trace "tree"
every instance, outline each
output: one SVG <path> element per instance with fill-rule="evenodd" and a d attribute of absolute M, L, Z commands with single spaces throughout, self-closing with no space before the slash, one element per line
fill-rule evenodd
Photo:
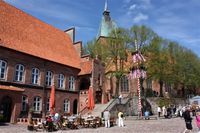
<path fill-rule="evenodd" d="M 163 86 L 164 82 L 170 80 L 172 73 L 171 60 L 166 47 L 167 47 L 165 43 L 164 43 L 165 41 L 161 38 L 157 36 L 158 37 L 155 37 L 147 48 L 148 53 L 146 54 L 147 56 L 147 64 L 146 62 L 147 72 L 148 78 L 156 80 L 158 80 L 158 81 L 160 85 L 160 96 L 163 97 Z"/>
<path fill-rule="evenodd" d="M 139 47 L 139 49 L 143 54 L 145 49 L 144 47 L 148 46 L 157 35 L 153 30 L 143 25 L 139 26 L 135 25 L 136 26 L 132 26 L 129 31 L 129 37 L 131 41 L 131 45 L 133 45 L 132 49 L 133 48 L 134 48 L 133 51 L 135 50 L 135 42 L 136 40 Z"/>
<path fill-rule="evenodd" d="M 127 73 L 126 70 L 126 68 L 124 67 L 127 61 L 127 59 L 128 53 L 127 55 L 128 49 L 129 39 L 127 30 L 120 28 L 117 29 L 112 31 L 109 36 L 110 36 L 107 41 L 106 48 L 107 46 L 107 52 L 108 54 L 106 63 L 107 69 L 107 74 L 109 73 L 116 78 L 116 92 L 115 96 L 118 96 L 119 94 L 119 84 L 121 77 L 125 74 L 123 73 Z"/>

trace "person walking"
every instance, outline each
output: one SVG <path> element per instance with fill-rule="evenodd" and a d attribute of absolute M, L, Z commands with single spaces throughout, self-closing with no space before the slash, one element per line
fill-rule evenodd
<path fill-rule="evenodd" d="M 107 110 L 105 110 L 103 114 L 103 117 L 105 121 L 105 126 L 106 128 L 110 128 L 110 112 Z"/>
<path fill-rule="evenodd" d="M 161 108 L 158 106 L 157 110 L 158 116 L 159 118 L 161 113 Z"/>
<path fill-rule="evenodd" d="M 118 98 L 119 100 L 119 104 L 123 103 L 122 102 L 122 99 L 123 97 L 121 93 Z"/>
<path fill-rule="evenodd" d="M 200 112 L 197 112 L 196 115 L 196 124 L 199 130 L 199 132 L 197 133 L 200 133 Z"/>
<path fill-rule="evenodd" d="M 166 109 L 164 105 L 162 108 L 162 115 L 165 116 L 166 114 Z"/>
<path fill-rule="evenodd" d="M 118 126 L 120 127 L 124 127 L 124 121 L 123 123 L 124 114 L 120 111 L 119 110 L 118 117 Z"/>
<path fill-rule="evenodd" d="M 186 128 L 183 133 L 186 133 L 187 131 L 191 132 L 192 128 L 193 130 L 192 125 L 192 119 L 190 113 L 190 109 L 191 108 L 187 107 L 185 112 L 183 113 L 183 117 L 185 121 L 186 127 Z"/>

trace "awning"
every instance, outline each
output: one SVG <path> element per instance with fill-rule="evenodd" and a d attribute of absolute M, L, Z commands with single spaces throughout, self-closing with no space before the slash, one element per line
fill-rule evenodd
<path fill-rule="evenodd" d="M 14 86 L 10 86 L 0 85 L 0 90 L 4 90 L 13 91 L 23 92 L 25 90 Z"/>

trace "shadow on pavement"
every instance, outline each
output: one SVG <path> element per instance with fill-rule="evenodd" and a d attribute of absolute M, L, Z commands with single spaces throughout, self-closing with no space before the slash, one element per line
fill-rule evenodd
<path fill-rule="evenodd" d="M 1 123 L 0 121 L 0 126 L 9 126 L 9 123 Z"/>

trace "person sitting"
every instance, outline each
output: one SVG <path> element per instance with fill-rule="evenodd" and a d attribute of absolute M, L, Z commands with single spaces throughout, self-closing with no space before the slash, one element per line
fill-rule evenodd
<path fill-rule="evenodd" d="M 144 116 L 145 120 L 149 120 L 150 119 L 149 116 L 149 111 L 147 109 L 144 113 Z"/>
<path fill-rule="evenodd" d="M 48 116 L 47 121 L 46 122 L 48 123 L 46 123 L 48 127 L 47 130 L 50 132 L 52 132 L 54 127 L 53 123 L 52 116 Z"/>

